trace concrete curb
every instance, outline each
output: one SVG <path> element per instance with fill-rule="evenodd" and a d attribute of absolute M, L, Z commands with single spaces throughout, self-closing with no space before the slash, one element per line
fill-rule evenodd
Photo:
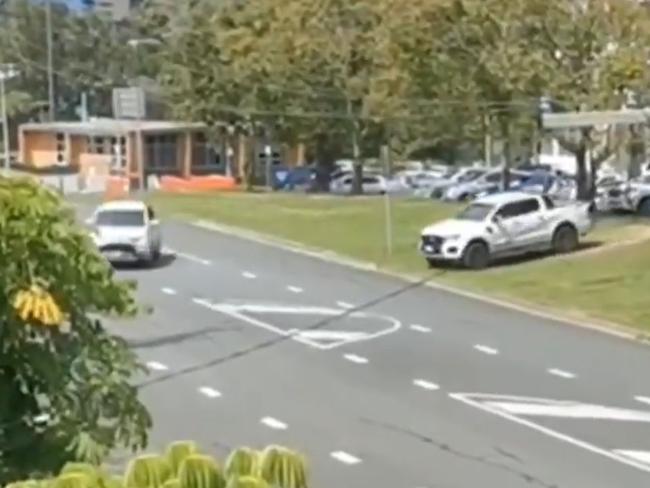
<path fill-rule="evenodd" d="M 333 252 L 307 246 L 297 242 L 271 236 L 242 228 L 220 224 L 204 220 L 192 220 L 191 225 L 207 230 L 239 238 L 328 262 L 364 271 L 376 273 L 409 282 L 421 281 L 422 277 L 383 270 L 373 263 L 349 258 Z M 458 296 L 522 313 L 543 319 L 566 324 L 637 342 L 650 343 L 650 337 L 623 325 L 607 322 L 599 323 L 579 320 L 563 314 L 524 303 L 516 303 L 428 280 L 425 285 L 433 289 Z"/>

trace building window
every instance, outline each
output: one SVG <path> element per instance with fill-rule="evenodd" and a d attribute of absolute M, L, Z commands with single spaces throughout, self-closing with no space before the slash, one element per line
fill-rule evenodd
<path fill-rule="evenodd" d="M 158 170 L 175 170 L 179 167 L 178 162 L 178 153 L 177 136 L 174 134 L 170 135 L 153 135 L 145 137 L 145 153 L 146 169 L 155 171 Z"/>
<path fill-rule="evenodd" d="M 193 135 L 193 143 L 191 159 L 191 165 L 195 168 L 208 169 L 213 168 L 216 172 L 224 168 L 222 155 L 214 149 L 207 141 L 207 136 L 203 133 L 200 132 Z"/>

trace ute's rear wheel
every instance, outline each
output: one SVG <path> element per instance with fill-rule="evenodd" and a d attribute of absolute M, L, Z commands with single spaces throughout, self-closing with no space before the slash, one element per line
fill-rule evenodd
<path fill-rule="evenodd" d="M 647 198 L 641 202 L 638 208 L 638 212 L 640 216 L 648 218 L 650 218 L 650 198 Z"/>
<path fill-rule="evenodd" d="M 484 269 L 489 265 L 490 257 L 488 246 L 482 242 L 471 242 L 466 248 L 462 257 L 462 263 L 464 267 L 475 270 Z"/>
<path fill-rule="evenodd" d="M 574 227 L 565 224 L 561 226 L 554 232 L 552 244 L 554 252 L 560 254 L 564 254 L 572 252 L 577 249 L 579 242 L 578 233 Z"/>

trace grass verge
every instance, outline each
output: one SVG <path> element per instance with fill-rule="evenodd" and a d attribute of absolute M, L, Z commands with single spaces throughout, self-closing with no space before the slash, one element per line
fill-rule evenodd
<path fill-rule="evenodd" d="M 157 193 L 148 199 L 163 213 L 186 219 L 205 219 L 295 241 L 365 261 L 370 261 L 389 271 L 424 275 L 427 271 L 423 260 L 415 250 L 420 229 L 430 223 L 448 217 L 458 211 L 458 206 L 419 200 L 393 199 L 390 206 L 393 232 L 392 253 L 388 253 L 386 242 L 386 211 L 383 199 L 367 197 L 353 198 L 295 195 L 236 194 L 172 195 Z M 635 328 L 644 333 L 650 332 L 650 225 L 623 218 L 600 223 L 588 239 L 589 249 L 571 256 L 530 259 L 500 264 L 482 272 L 450 271 L 438 281 L 522 303 L 527 303 L 564 312 L 578 318 L 617 323 Z"/>

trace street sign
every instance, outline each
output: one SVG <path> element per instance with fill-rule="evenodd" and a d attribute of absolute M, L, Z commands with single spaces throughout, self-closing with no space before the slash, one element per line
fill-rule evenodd
<path fill-rule="evenodd" d="M 578 112 L 556 113 L 542 113 L 542 128 L 553 130 L 572 129 L 590 127 L 596 127 L 606 125 L 625 125 L 642 124 L 647 122 L 649 114 L 644 110 L 620 110 L 616 111 L 602 111 Z"/>
<path fill-rule="evenodd" d="M 146 118 L 146 111 L 145 94 L 143 89 L 138 87 L 131 87 L 129 88 L 117 88 L 113 89 L 113 114 L 116 119 L 141 119 Z"/>

